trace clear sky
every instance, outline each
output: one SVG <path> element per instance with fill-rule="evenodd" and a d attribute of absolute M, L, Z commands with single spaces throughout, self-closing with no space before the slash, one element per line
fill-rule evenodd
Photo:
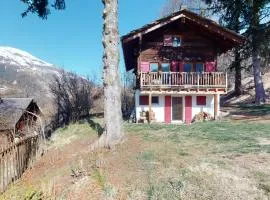
<path fill-rule="evenodd" d="M 66 0 L 67 9 L 63 11 L 57 11 L 53 10 L 47 20 L 42 20 L 35 15 L 31 14 L 24 18 L 20 15 L 25 9 L 25 5 L 19 0 L 1 0 L 0 25 L 0 46 L 10 46 L 24 50 L 48 62 L 83 75 L 88 75 L 95 74 L 101 77 L 102 67 L 102 53 L 103 51 L 101 42 L 102 34 L 102 12 L 103 6 L 101 0 Z M 138 0 L 134 1 L 128 0 L 119 0 L 119 23 L 120 35 L 125 34 L 134 29 L 142 26 L 158 18 L 165 0 Z M 124 69 L 122 56 L 121 58 L 121 69 Z"/>

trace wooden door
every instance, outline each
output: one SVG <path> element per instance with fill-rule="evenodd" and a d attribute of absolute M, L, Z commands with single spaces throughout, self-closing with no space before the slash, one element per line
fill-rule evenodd
<path fill-rule="evenodd" d="M 174 121 L 178 121 L 183 120 L 183 110 L 182 97 L 172 97 L 172 120 Z"/>
<path fill-rule="evenodd" d="M 165 111 L 165 117 L 164 115 L 165 119 L 165 123 L 171 123 L 171 96 L 165 96 L 165 109 L 164 113 Z"/>
<path fill-rule="evenodd" d="M 185 121 L 187 124 L 191 123 L 192 119 L 192 96 L 186 96 L 185 99 Z"/>

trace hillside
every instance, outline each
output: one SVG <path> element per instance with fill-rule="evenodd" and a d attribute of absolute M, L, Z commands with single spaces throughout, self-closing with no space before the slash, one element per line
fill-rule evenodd
<path fill-rule="evenodd" d="M 253 75 L 252 77 L 251 75 L 246 77 L 242 79 L 243 91 L 243 95 L 242 95 L 239 97 L 235 97 L 229 98 L 230 95 L 233 90 L 233 84 L 235 83 L 232 84 L 230 89 L 228 95 L 225 95 L 222 100 L 223 100 L 224 105 L 234 104 L 249 103 L 253 103 L 255 99 L 255 88 Z M 270 91 L 270 72 L 268 72 L 263 75 L 263 82 L 267 97 L 267 101 L 269 101 Z"/>
<path fill-rule="evenodd" d="M 97 134 L 90 126 L 86 120 L 57 130 L 50 141 L 49 148 L 41 159 L 37 161 L 33 167 L 25 172 L 22 178 L 8 188 L 6 192 L 0 196 L 0 200 L 21 199 L 66 199 L 73 200 L 86 199 L 93 200 L 97 199 L 112 200 L 141 200 L 168 199 L 173 200 L 184 199 L 218 199 L 222 200 L 235 199 L 247 200 L 252 199 L 270 199 L 270 138 L 269 131 L 270 127 L 269 120 L 263 122 L 254 118 L 257 121 L 233 120 L 228 119 L 214 122 L 196 123 L 191 126 L 165 125 L 151 124 L 125 124 L 125 129 L 128 140 L 111 151 L 101 150 L 94 152 L 89 151 L 90 144 L 97 138 Z M 94 119 L 94 122 L 102 124 L 102 119 Z M 269 110 L 268 106 L 263 109 Z"/>
<path fill-rule="evenodd" d="M 19 97 L 34 97 L 43 108 L 52 98 L 52 97 L 49 91 L 49 84 L 52 80 L 54 75 L 59 75 L 60 70 L 55 66 L 40 59 L 24 51 L 10 47 L 0 47 L 0 96 Z"/>

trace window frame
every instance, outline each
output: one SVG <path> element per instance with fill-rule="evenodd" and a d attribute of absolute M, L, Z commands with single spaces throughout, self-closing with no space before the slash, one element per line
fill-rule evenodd
<path fill-rule="evenodd" d="M 152 96 L 151 101 L 151 103 L 155 105 L 159 105 L 159 96 Z M 157 98 L 157 102 L 153 102 L 153 98 Z"/>
<path fill-rule="evenodd" d="M 195 65 L 199 64 L 202 64 L 203 66 L 202 74 L 204 71 L 205 73 L 205 64 L 202 62 L 195 62 L 194 67 L 195 70 L 193 71 L 197 72 L 197 66 Z"/>
<path fill-rule="evenodd" d="M 199 95 L 201 96 L 196 96 L 196 105 L 199 106 L 206 106 L 207 104 L 207 96 Z"/>
<path fill-rule="evenodd" d="M 142 106 L 148 106 L 149 104 L 149 96 L 144 95 L 140 95 L 139 98 L 139 105 Z M 144 100 L 142 99 L 145 98 Z"/>
<path fill-rule="evenodd" d="M 184 70 L 183 68 L 184 72 L 189 73 L 194 72 L 194 63 L 192 62 L 184 62 L 184 67 L 183 65 Z M 185 64 L 191 64 L 191 68 L 190 72 L 186 72 L 185 69 Z"/>
<path fill-rule="evenodd" d="M 171 63 L 169 62 L 162 62 L 161 65 L 161 71 L 164 72 L 171 72 Z M 163 71 L 163 64 L 167 64 L 168 66 L 168 71 Z"/>
<path fill-rule="evenodd" d="M 180 35 L 175 34 L 173 35 L 172 36 L 172 47 L 177 48 L 182 46 L 182 36 Z M 178 46 L 174 46 L 174 38 L 179 38 L 180 42 L 179 40 L 180 45 Z"/>
<path fill-rule="evenodd" d="M 155 73 L 159 71 L 159 63 L 157 62 L 150 62 L 149 67 L 150 70 L 148 71 Z M 152 71 L 152 64 L 156 64 L 157 66 L 157 71 Z"/>

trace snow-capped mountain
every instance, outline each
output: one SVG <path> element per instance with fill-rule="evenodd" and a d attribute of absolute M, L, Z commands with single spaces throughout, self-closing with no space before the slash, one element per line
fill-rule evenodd
<path fill-rule="evenodd" d="M 27 52 L 15 48 L 9 47 L 0 47 L 0 96 L 26 97 L 32 97 L 36 99 L 39 103 L 45 105 L 47 101 L 51 99 L 51 95 L 49 91 L 49 85 L 53 79 L 54 75 L 59 75 L 60 70 L 55 66 L 40 59 L 35 57 Z"/>

